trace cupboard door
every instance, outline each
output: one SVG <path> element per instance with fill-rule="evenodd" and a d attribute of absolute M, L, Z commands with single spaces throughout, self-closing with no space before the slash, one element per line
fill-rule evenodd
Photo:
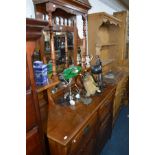
<path fill-rule="evenodd" d="M 43 155 L 42 149 L 41 145 L 40 140 L 38 129 L 38 127 L 34 127 L 33 129 L 28 132 L 27 131 L 26 138 L 26 155 Z"/>
<path fill-rule="evenodd" d="M 99 109 L 99 117 L 101 124 L 102 122 L 107 116 L 108 115 L 112 112 L 112 105 L 113 99 L 113 95 L 109 96 L 106 100 L 107 101 L 104 101 Z"/>
<path fill-rule="evenodd" d="M 95 140 L 93 137 L 85 147 L 83 150 L 83 152 L 79 155 L 94 155 L 95 153 Z"/>
<path fill-rule="evenodd" d="M 96 130 L 95 130 L 96 125 L 97 113 L 95 113 L 93 117 L 92 115 L 92 117 L 79 132 L 73 139 L 71 143 L 70 150 L 71 155 L 78 155 L 79 153 L 80 152 L 81 152 L 86 145 L 92 138 L 94 135 Z"/>
<path fill-rule="evenodd" d="M 36 125 L 36 113 L 33 101 L 33 96 L 31 90 L 30 91 L 26 93 L 26 131 L 30 130 L 32 128 Z"/>
<path fill-rule="evenodd" d="M 101 124 L 98 131 L 97 142 L 97 152 L 100 152 L 109 138 L 110 138 L 112 130 L 112 116 L 110 115 L 106 117 L 106 118 Z"/>
<path fill-rule="evenodd" d="M 26 63 L 26 131 L 30 130 L 32 128 L 36 125 L 36 113 L 34 103 L 33 94 L 32 92 L 30 79 L 28 66 L 27 64 L 27 60 Z"/>
<path fill-rule="evenodd" d="M 26 60 L 26 90 L 29 90 L 31 86 L 31 84 L 30 79 L 28 65 Z"/>

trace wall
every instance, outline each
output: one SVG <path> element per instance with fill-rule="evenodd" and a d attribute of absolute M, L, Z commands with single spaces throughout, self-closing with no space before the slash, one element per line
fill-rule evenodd
<path fill-rule="evenodd" d="M 34 9 L 33 3 L 32 0 L 26 0 L 26 17 L 29 18 L 35 18 Z"/>

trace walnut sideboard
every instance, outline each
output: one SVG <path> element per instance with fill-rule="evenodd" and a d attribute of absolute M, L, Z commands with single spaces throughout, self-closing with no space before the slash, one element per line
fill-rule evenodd
<path fill-rule="evenodd" d="M 54 107 L 49 107 L 47 125 L 47 134 L 49 145 L 51 155 L 98 155 L 111 135 L 112 129 L 112 114 L 113 102 L 116 86 L 107 86 L 102 94 L 92 97 L 92 103 L 88 105 L 84 105 L 83 103 L 77 103 L 74 107 L 70 106 L 55 105 Z"/>

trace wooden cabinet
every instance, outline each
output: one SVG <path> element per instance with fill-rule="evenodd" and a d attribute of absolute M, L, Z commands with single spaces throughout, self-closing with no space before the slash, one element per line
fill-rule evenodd
<path fill-rule="evenodd" d="M 47 15 L 48 17 L 48 25 L 45 30 L 47 32 L 50 34 L 49 41 L 50 47 L 50 51 L 52 63 L 52 72 L 53 78 L 57 78 L 58 70 L 56 66 L 56 53 L 58 54 L 56 51 L 56 46 L 55 46 L 58 42 L 54 45 L 54 39 L 58 34 L 65 35 L 64 39 L 64 43 L 65 47 L 63 51 L 64 55 L 63 62 L 65 61 L 65 67 L 67 67 L 70 65 L 68 60 L 72 60 L 74 65 L 77 65 L 77 52 L 78 46 L 77 48 L 78 42 L 77 26 L 76 17 L 78 15 L 82 15 L 83 23 L 83 34 L 84 36 L 83 41 L 82 54 L 81 52 L 82 60 L 82 67 L 85 68 L 86 50 L 87 52 L 86 46 L 87 48 L 86 27 L 87 15 L 88 11 L 91 7 L 88 0 L 82 1 L 76 0 L 72 1 L 68 0 L 56 0 L 52 1 L 42 0 L 33 0 L 34 5 L 35 7 L 35 11 L 36 15 L 41 14 L 43 18 L 40 19 L 43 20 L 47 20 Z M 67 39 L 67 32 L 73 33 L 73 48 L 74 52 L 71 52 L 71 54 L 69 54 L 68 43 L 69 43 Z M 72 59 L 70 59 L 70 55 L 71 55 Z"/>
<path fill-rule="evenodd" d="M 89 141 L 90 142 L 86 145 L 85 146 L 82 150 L 82 153 L 81 151 L 79 155 L 82 155 L 80 154 L 85 155 L 94 155 L 95 153 L 95 142 L 96 142 L 95 138 L 92 137 Z"/>
<path fill-rule="evenodd" d="M 35 108 L 35 104 L 37 105 L 34 95 L 34 93 L 32 91 L 31 83 L 30 79 L 30 75 L 28 67 L 28 65 L 26 65 L 26 73 L 27 77 L 26 82 L 26 155 L 43 155 L 43 147 L 41 143 L 41 135 L 39 129 L 39 122 L 38 124 L 39 119 L 37 117 L 37 109 Z"/>
<path fill-rule="evenodd" d="M 97 145 L 96 149 L 97 147 L 97 153 L 101 153 L 100 152 L 103 148 L 105 144 L 107 141 L 107 139 L 109 139 L 111 134 L 112 128 L 112 122 L 111 124 L 112 120 L 110 115 L 109 114 L 101 124 L 99 127 L 97 137 L 97 143 L 98 141 Z"/>
<path fill-rule="evenodd" d="M 119 114 L 121 108 L 124 103 L 125 102 L 124 97 L 126 97 L 126 93 L 128 92 L 127 88 L 128 90 L 127 84 L 128 86 L 128 74 L 125 74 L 121 76 L 117 83 L 116 91 L 114 100 L 113 109 L 113 125 L 116 120 Z"/>
<path fill-rule="evenodd" d="M 113 100 L 115 92 L 115 86 L 107 86 L 102 94 L 92 97 L 93 101 L 90 105 L 85 105 L 79 101 L 75 107 L 56 105 L 50 109 L 49 107 L 48 117 L 47 136 L 49 141 L 49 145 L 52 155 L 95 155 L 99 154 L 104 145 L 111 136 L 112 126 L 112 116 Z"/>
<path fill-rule="evenodd" d="M 26 33 L 26 155 L 44 155 L 45 153 L 44 144 L 44 140 L 41 122 L 39 106 L 37 97 L 37 93 L 34 79 L 32 61 L 32 56 L 35 49 L 37 38 L 38 40 L 41 35 L 41 31 L 42 29 L 46 24 L 45 22 L 37 21 L 33 19 L 27 19 L 26 22 L 27 26 Z"/>
<path fill-rule="evenodd" d="M 85 153 L 82 151 L 86 149 L 85 148 L 89 142 L 94 136 L 94 134 L 96 131 L 97 115 L 97 113 L 92 116 L 92 117 L 84 126 L 79 132 L 73 139 L 71 143 L 69 153 L 70 151 L 72 155 L 75 155 L 81 153 L 79 154 Z"/>
<path fill-rule="evenodd" d="M 127 88 L 128 70 L 128 50 L 127 46 L 128 42 L 128 13 L 127 11 L 124 11 L 120 12 L 116 12 L 111 15 L 108 14 L 103 12 L 99 13 L 96 13 L 88 15 L 88 47 L 91 55 L 96 56 L 94 55 L 99 55 L 101 59 L 103 67 L 103 75 L 104 75 L 112 71 L 113 72 L 115 77 L 114 82 L 117 86 L 116 91 L 113 107 L 113 122 L 115 121 L 120 111 L 125 92 L 128 92 Z"/>
<path fill-rule="evenodd" d="M 102 61 L 104 66 L 103 71 L 105 72 L 110 70 L 114 70 L 119 64 L 119 66 L 128 61 L 128 48 L 127 50 L 128 38 L 127 28 L 128 22 L 128 12 L 124 11 L 120 12 L 116 12 L 112 15 L 110 15 L 104 12 L 98 13 L 96 13 L 88 15 L 88 46 L 90 53 L 91 54 L 95 56 L 95 55 L 99 55 Z"/>
<path fill-rule="evenodd" d="M 43 155 L 43 151 L 41 146 L 40 135 L 38 129 L 38 127 L 34 127 L 33 129 L 28 132 L 27 131 L 26 138 L 26 154 L 29 155 Z"/>
<path fill-rule="evenodd" d="M 36 120 L 37 122 L 36 117 L 36 113 L 33 101 L 33 96 L 31 90 L 28 90 L 30 91 L 26 93 L 26 130 L 32 129 L 36 124 Z"/>

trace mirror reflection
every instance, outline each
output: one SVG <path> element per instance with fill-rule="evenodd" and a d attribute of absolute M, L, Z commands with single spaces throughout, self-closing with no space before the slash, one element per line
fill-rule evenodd
<path fill-rule="evenodd" d="M 74 64 L 74 55 L 73 50 L 74 52 L 73 43 L 73 33 L 71 32 L 54 32 L 54 45 L 56 57 L 56 59 L 57 73 L 61 73 L 66 67 L 66 63 L 69 66 Z M 44 49 L 45 53 L 44 53 L 46 57 L 47 63 L 52 62 L 51 60 L 50 45 L 50 33 L 44 31 L 45 51 Z"/>

